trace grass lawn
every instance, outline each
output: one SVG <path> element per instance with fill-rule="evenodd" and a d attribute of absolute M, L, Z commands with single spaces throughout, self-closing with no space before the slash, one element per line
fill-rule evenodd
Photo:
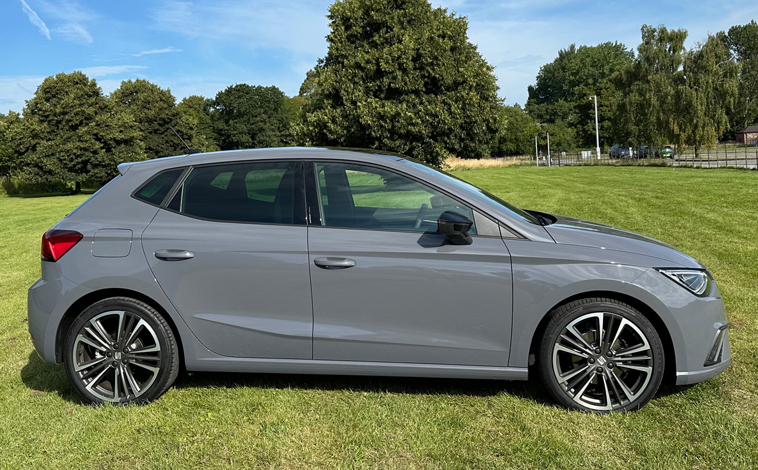
<path fill-rule="evenodd" d="M 666 389 L 640 412 L 596 417 L 555 407 L 537 383 L 413 379 L 204 374 L 181 377 L 162 399 L 145 407 L 82 406 L 61 366 L 44 364 L 32 350 L 26 326 L 26 290 L 39 276 L 39 246 L 41 234 L 86 197 L 78 196 L 40 198 L 0 198 L 0 400 L 0 468 L 80 468 L 139 469 L 204 467 L 349 468 L 700 468 L 758 468 L 758 184 L 757 172 L 640 167 L 592 167 L 558 168 L 509 167 L 459 171 L 455 174 L 523 207 L 589 219 L 643 233 L 673 244 L 711 268 L 724 294 L 731 328 L 733 365 L 724 375 L 693 387 Z"/>

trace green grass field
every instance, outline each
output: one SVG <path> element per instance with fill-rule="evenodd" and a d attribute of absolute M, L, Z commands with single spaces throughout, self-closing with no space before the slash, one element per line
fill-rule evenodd
<path fill-rule="evenodd" d="M 732 329 L 733 366 L 725 374 L 694 387 L 666 389 L 640 412 L 599 416 L 567 411 L 553 406 L 539 384 L 478 381 L 214 374 L 184 375 L 162 399 L 145 407 L 93 407 L 82 405 L 67 381 L 62 366 L 44 364 L 31 349 L 26 322 L 26 290 L 39 276 L 39 246 L 41 234 L 86 197 L 0 198 L 0 449 L 0 468 L 95 468 L 122 469 L 259 467 L 268 468 L 625 468 L 758 468 L 758 182 L 758 173 L 746 171 L 608 167 L 548 168 L 511 167 L 460 171 L 456 174 L 519 206 L 594 220 L 642 233 L 673 244 L 711 268 L 723 292 Z"/>

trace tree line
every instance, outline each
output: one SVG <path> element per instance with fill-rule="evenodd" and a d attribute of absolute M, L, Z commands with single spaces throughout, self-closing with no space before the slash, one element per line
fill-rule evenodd
<path fill-rule="evenodd" d="M 27 101 L 22 115 L 12 112 L 0 117 L 0 175 L 37 188 L 60 182 L 74 185 L 75 191 L 80 191 L 83 183 L 99 186 L 114 176 L 119 163 L 186 154 L 188 146 L 206 151 L 290 145 L 293 141 L 292 129 L 298 114 L 297 100 L 289 98 L 278 88 L 237 84 L 220 91 L 213 100 L 198 96 L 186 97 L 178 103 L 170 91 L 143 79 L 125 81 L 107 97 L 95 81 L 79 71 L 47 77 L 38 88 L 33 98 Z"/>
<path fill-rule="evenodd" d="M 688 34 L 684 29 L 670 30 L 663 26 L 653 27 L 646 25 L 641 28 L 641 42 L 635 53 L 622 44 L 609 42 L 594 46 L 572 46 L 560 51 L 557 58 L 540 69 L 535 85 L 529 87 L 525 113 L 551 134 L 551 144 L 568 149 L 595 147 L 595 133 L 593 96 L 597 95 L 600 139 L 602 145 L 625 144 L 642 144 L 657 147 L 668 144 L 694 146 L 697 153 L 702 146 L 734 138 L 735 133 L 758 121 L 758 23 L 753 21 L 711 35 L 690 49 L 684 47 Z"/>
<path fill-rule="evenodd" d="M 684 47 L 687 31 L 645 26 L 636 54 L 618 42 L 566 48 L 540 70 L 524 108 L 505 105 L 499 97 L 494 69 L 468 40 L 466 18 L 433 6 L 426 0 L 339 0 L 329 8 L 328 52 L 306 76 L 297 96 L 289 97 L 275 86 L 231 85 L 211 98 L 189 96 L 177 103 L 170 90 L 141 79 L 124 81 L 119 88 L 106 96 L 96 82 L 80 72 L 62 73 L 45 79 L 20 113 L 0 114 L 0 174 L 34 186 L 63 181 L 79 190 L 84 183 L 102 184 L 114 175 L 118 163 L 187 153 L 185 145 L 205 151 L 300 145 L 375 148 L 403 153 L 436 166 L 448 157 L 479 158 L 531 154 L 535 136 L 550 132 L 552 144 L 559 149 L 594 147 L 594 107 L 589 97 L 597 94 L 600 120 L 600 135 L 603 145 L 631 142 L 659 145 L 666 143 L 704 145 L 758 120 L 758 25 L 754 22 L 712 35 L 689 51 Z"/>

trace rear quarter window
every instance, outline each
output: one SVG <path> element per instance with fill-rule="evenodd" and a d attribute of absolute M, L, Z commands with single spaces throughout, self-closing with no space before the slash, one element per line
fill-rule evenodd
<path fill-rule="evenodd" d="M 184 169 L 173 170 L 165 171 L 156 175 L 142 186 L 134 195 L 135 198 L 153 205 L 160 205 L 168 194 L 184 171 Z"/>

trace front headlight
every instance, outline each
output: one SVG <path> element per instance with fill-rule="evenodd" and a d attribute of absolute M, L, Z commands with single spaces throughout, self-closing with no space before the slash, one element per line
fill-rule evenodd
<path fill-rule="evenodd" d="M 687 289 L 697 296 L 703 296 L 708 290 L 710 280 L 710 276 L 706 271 L 690 269 L 670 269 L 656 268 L 658 271 Z"/>

